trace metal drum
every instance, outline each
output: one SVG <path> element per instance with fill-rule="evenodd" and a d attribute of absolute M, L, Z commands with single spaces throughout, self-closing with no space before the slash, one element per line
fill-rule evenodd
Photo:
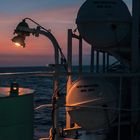
<path fill-rule="evenodd" d="M 33 140 L 33 121 L 34 115 L 33 96 L 33 90 L 25 88 L 19 88 L 19 94 L 15 96 L 16 95 L 12 96 L 12 92 L 11 94 L 9 88 L 0 88 L 0 140 Z"/>

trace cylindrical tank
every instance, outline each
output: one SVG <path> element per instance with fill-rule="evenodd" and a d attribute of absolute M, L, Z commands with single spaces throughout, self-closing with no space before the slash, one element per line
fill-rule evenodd
<path fill-rule="evenodd" d="M 121 0 L 87 0 L 81 7 L 79 10 L 76 21 L 77 26 L 80 34 L 83 38 L 86 41 L 94 46 L 96 50 L 105 51 L 109 51 L 110 47 L 114 47 L 117 51 L 117 48 L 121 46 L 125 47 L 129 44 L 130 40 L 129 38 L 131 34 L 130 35 L 131 29 L 131 16 L 129 11 L 125 3 Z"/>
<path fill-rule="evenodd" d="M 4 88 L 0 88 L 0 140 L 33 140 L 33 120 L 34 116 L 33 99 L 33 90 L 25 88 L 19 88 L 19 95 L 15 96 L 16 95 L 12 96 L 10 94 L 10 88 L 8 88 L 2 87 Z"/>
<path fill-rule="evenodd" d="M 116 111 L 112 109 L 105 109 L 105 107 L 112 108 L 117 107 L 117 92 L 115 87 L 107 81 L 103 79 L 98 78 L 86 77 L 82 77 L 73 84 L 68 93 L 66 99 L 67 110 L 74 123 L 76 123 L 80 126 L 85 129 L 91 129 L 93 130 L 102 129 L 106 127 L 111 124 L 111 122 L 115 119 L 116 113 Z"/>

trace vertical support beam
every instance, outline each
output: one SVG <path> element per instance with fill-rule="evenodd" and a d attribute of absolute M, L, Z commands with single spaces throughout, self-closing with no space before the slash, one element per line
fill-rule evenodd
<path fill-rule="evenodd" d="M 122 103 L 121 105 L 122 101 L 122 80 L 123 80 L 121 76 L 120 75 L 120 80 L 119 93 L 120 91 L 119 96 L 119 100 L 118 105 L 119 109 L 118 112 L 119 110 L 118 115 L 118 140 L 122 139 L 120 138 L 121 134 L 121 109 Z"/>
<path fill-rule="evenodd" d="M 109 54 L 107 52 L 106 56 L 107 54 L 106 59 L 107 71 L 109 68 Z"/>
<path fill-rule="evenodd" d="M 72 74 L 71 76 L 72 70 L 72 29 L 68 29 L 68 47 L 67 54 L 68 68 L 68 72 L 69 74 L 67 84 L 67 94 L 72 84 Z M 70 128 L 71 126 L 71 119 L 66 109 L 66 128 Z"/>
<path fill-rule="evenodd" d="M 68 66 L 68 70 L 69 74 L 67 84 L 67 94 L 72 84 L 72 39 L 74 38 L 79 40 L 79 70 L 78 68 L 79 72 L 79 77 L 82 73 L 82 37 L 75 34 L 73 34 L 72 29 L 68 29 L 68 47 L 67 54 Z M 66 109 L 66 128 L 71 128 L 72 123 L 71 120 L 71 119 Z"/>
<path fill-rule="evenodd" d="M 79 36 L 79 72 L 80 76 L 82 72 L 82 38 L 83 37 Z"/>
<path fill-rule="evenodd" d="M 105 56 L 105 52 L 103 52 L 103 74 L 105 71 L 106 61 Z"/>
<path fill-rule="evenodd" d="M 58 90 L 59 88 L 59 51 L 60 47 L 56 39 L 51 32 L 47 32 L 43 30 L 39 30 L 38 33 L 44 35 L 50 39 L 52 43 L 54 48 L 54 52 L 55 66 L 54 82 L 53 84 L 54 84 L 53 92 L 52 105 L 53 106 L 52 109 L 52 131 L 54 131 L 55 129 L 56 133 L 54 135 L 52 132 L 52 139 L 54 140 L 58 140 L 59 136 L 59 109 L 57 105 L 57 100 L 59 100 Z"/>
<path fill-rule="evenodd" d="M 69 84 L 67 86 L 68 91 L 72 83 L 72 74 L 71 76 L 72 68 L 72 29 L 68 29 L 68 47 L 67 54 L 68 68 L 69 77 L 68 82 Z"/>
<path fill-rule="evenodd" d="M 140 0 L 133 0 L 133 7 L 132 12 L 133 10 L 132 23 L 132 39 L 131 43 L 132 41 L 131 46 L 132 50 L 130 51 L 132 52 L 131 55 L 131 68 L 132 72 L 140 71 L 139 70 L 139 59 L 140 61 L 139 54 L 140 51 L 139 46 L 139 36 L 140 32 L 139 34 L 140 28 L 139 30 L 140 26 L 139 28 L 140 22 L 140 18 L 139 20 L 140 13 L 139 15 L 140 11 L 139 13 L 140 7 Z"/>
<path fill-rule="evenodd" d="M 94 46 L 92 44 L 91 49 L 91 58 L 90 71 L 92 74 L 94 71 Z"/>
<path fill-rule="evenodd" d="M 140 0 L 133 0 L 132 7 L 133 5 L 132 10 L 132 33 L 131 50 L 131 69 L 132 73 L 135 73 L 140 71 L 139 68 L 140 68 L 139 59 L 140 61 L 139 52 L 140 54 L 139 45 L 140 45 L 139 42 L 139 34 L 140 26 L 139 28 L 140 22 Z M 139 79 L 137 77 L 133 77 L 131 83 L 131 109 L 133 110 L 139 108 L 140 104 L 139 101 L 140 97 L 139 92 Z M 132 123 L 131 132 L 132 132 L 131 135 L 131 139 L 134 139 L 134 137 L 137 137 L 135 136 L 139 134 L 135 134 L 135 128 L 134 128 L 137 123 L 139 119 L 139 112 L 137 111 L 132 111 L 131 114 L 131 125 Z"/>
<path fill-rule="evenodd" d="M 96 72 L 99 73 L 99 51 L 96 51 Z"/>
<path fill-rule="evenodd" d="M 58 48 L 55 48 L 55 68 L 54 83 L 54 87 L 53 91 L 54 89 L 53 94 L 53 122 L 54 120 L 53 125 L 53 129 L 56 130 L 56 136 L 55 134 L 54 140 L 58 140 L 59 134 L 59 108 L 57 108 L 57 104 L 55 102 L 57 96 L 58 98 L 58 93 L 57 92 L 59 88 L 59 76 L 58 75 L 59 71 L 59 67 L 58 69 L 59 65 L 59 53 Z"/>

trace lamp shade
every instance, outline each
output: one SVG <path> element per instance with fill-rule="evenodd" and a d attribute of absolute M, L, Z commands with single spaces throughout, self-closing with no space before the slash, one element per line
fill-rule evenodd
<path fill-rule="evenodd" d="M 25 31 L 25 29 L 29 29 L 29 25 L 26 23 L 25 18 L 23 21 L 18 24 L 16 28 L 14 33 L 19 34 L 17 35 L 22 35 L 29 36 L 30 34 L 30 32 L 29 31 Z M 23 31 L 23 29 L 24 29 L 24 30 Z"/>
<path fill-rule="evenodd" d="M 25 45 L 25 36 L 20 35 L 16 35 L 18 36 L 13 37 L 12 42 L 13 42 L 18 46 L 22 46 L 24 49 Z"/>

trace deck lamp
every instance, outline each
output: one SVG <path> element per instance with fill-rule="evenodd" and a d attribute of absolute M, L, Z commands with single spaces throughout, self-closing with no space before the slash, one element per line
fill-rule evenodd
<path fill-rule="evenodd" d="M 12 38 L 12 40 L 15 44 L 17 46 L 23 46 L 21 47 L 25 48 L 25 41 L 26 37 L 30 36 L 30 34 L 31 34 L 36 37 L 39 37 L 39 35 L 43 35 L 50 39 L 53 45 L 55 54 L 55 64 L 58 64 L 59 62 L 59 53 L 61 56 L 61 64 L 66 64 L 66 59 L 56 39 L 53 34 L 52 34 L 50 30 L 47 30 L 47 29 L 43 27 L 35 21 L 33 19 L 29 18 L 24 18 L 17 26 L 15 30 L 14 31 L 14 36 L 16 33 L 16 36 Z M 26 21 L 27 20 L 28 20 L 32 22 L 38 26 L 35 28 L 30 28 Z"/>
<path fill-rule="evenodd" d="M 24 18 L 17 26 L 15 30 L 14 31 L 14 36 L 16 33 L 16 36 L 12 38 L 12 40 L 15 44 L 17 46 L 23 46 L 21 47 L 25 48 L 25 41 L 26 37 L 30 36 L 30 34 L 31 34 L 36 37 L 39 37 L 39 35 L 43 35 L 48 38 L 49 38 L 52 43 L 52 44 L 54 48 L 54 53 L 55 63 L 56 65 L 59 64 L 59 60 L 61 60 L 61 64 L 65 64 L 64 66 L 67 72 L 67 63 L 65 56 L 62 51 L 61 47 L 60 47 L 58 42 L 54 36 L 51 32 L 50 28 L 49 30 L 45 28 L 32 19 L 30 18 Z M 32 22 L 36 25 L 38 26 L 35 28 L 30 28 L 26 21 L 27 20 L 28 20 Z M 59 59 L 59 54 L 61 57 L 61 59 Z"/>
<path fill-rule="evenodd" d="M 52 102 L 53 109 L 52 110 L 53 113 L 52 118 L 52 130 L 56 131 L 56 134 L 53 134 L 53 137 L 57 137 L 59 133 L 58 122 L 58 108 L 56 108 L 56 98 L 58 101 L 59 97 L 59 91 L 58 93 L 59 87 L 59 83 L 58 85 L 59 79 L 59 74 L 58 76 L 59 70 L 59 66 L 60 62 L 58 61 L 63 60 L 63 63 L 66 70 L 67 71 L 66 59 L 56 39 L 52 33 L 51 32 L 51 31 L 46 29 L 36 22 L 30 18 L 24 18 L 17 26 L 14 32 L 16 35 L 12 40 L 16 45 L 25 47 L 25 40 L 27 36 L 31 36 L 29 35 L 31 34 L 36 37 L 39 37 L 39 35 L 43 35 L 49 39 L 51 41 L 54 48 L 54 57 L 55 63 L 54 72 L 54 86 Z M 26 22 L 26 20 L 28 20 L 32 22 L 38 26 L 35 28 L 30 28 Z M 61 59 L 60 58 L 61 55 Z"/>
<path fill-rule="evenodd" d="M 17 46 L 22 46 L 24 49 L 25 45 L 25 40 L 26 36 L 30 36 L 30 32 L 26 29 L 29 29 L 29 26 L 26 22 L 24 18 L 22 21 L 22 22 L 19 23 L 14 31 L 14 34 L 16 34 L 16 36 L 12 38 L 12 40 L 15 44 Z"/>
<path fill-rule="evenodd" d="M 11 82 L 10 92 L 10 96 L 18 96 L 19 92 L 19 87 L 18 83 L 14 82 L 12 84 Z"/>

